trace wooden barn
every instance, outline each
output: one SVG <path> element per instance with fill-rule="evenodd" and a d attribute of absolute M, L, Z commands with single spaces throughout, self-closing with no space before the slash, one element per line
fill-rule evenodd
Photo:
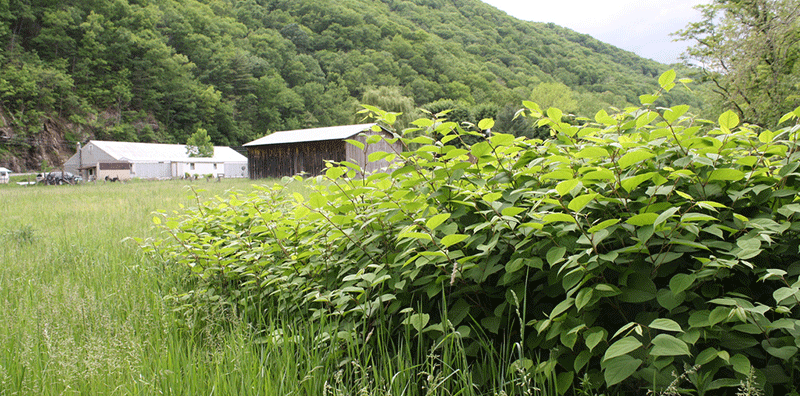
<path fill-rule="evenodd" d="M 358 165 L 367 173 L 379 171 L 389 165 L 386 161 L 368 162 L 368 155 L 378 151 L 391 152 L 400 151 L 400 144 L 395 142 L 395 148 L 382 139 L 377 143 L 366 145 L 364 151 L 345 140 L 353 140 L 365 143 L 367 136 L 379 134 L 391 139 L 391 134 L 382 128 L 377 133 L 371 129 L 378 124 L 372 123 L 276 132 L 243 145 L 247 148 L 250 179 L 273 178 L 303 174 L 314 176 L 321 174 L 325 169 L 325 161 L 349 161 Z"/>

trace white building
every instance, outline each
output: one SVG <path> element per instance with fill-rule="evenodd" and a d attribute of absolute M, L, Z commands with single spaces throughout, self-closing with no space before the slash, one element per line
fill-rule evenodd
<path fill-rule="evenodd" d="M 153 179 L 177 178 L 187 175 L 209 175 L 227 177 L 248 177 L 247 158 L 228 147 L 214 147 L 214 156 L 209 158 L 189 157 L 185 145 L 103 141 L 91 140 L 84 146 L 78 145 L 78 150 L 64 165 L 64 170 L 81 176 L 86 180 L 104 179 L 108 177 L 123 180 L 134 178 Z"/>
<path fill-rule="evenodd" d="M 0 167 L 0 184 L 5 184 L 9 183 L 11 171 L 9 169 L 2 167 Z"/>

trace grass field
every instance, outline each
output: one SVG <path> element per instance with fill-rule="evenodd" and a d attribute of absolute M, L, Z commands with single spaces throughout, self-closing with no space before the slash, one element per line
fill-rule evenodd
<path fill-rule="evenodd" d="M 456 342 L 447 342 L 434 352 L 414 350 L 412 337 L 392 349 L 406 352 L 382 357 L 389 350 L 361 351 L 357 345 L 308 345 L 316 330 L 285 317 L 264 321 L 258 334 L 238 318 L 226 317 L 198 331 L 180 320 L 167 296 L 180 290 L 185 280 L 180 271 L 146 257 L 128 237 L 150 237 L 159 231 L 152 228 L 152 214 L 158 210 L 170 212 L 197 201 L 188 186 L 203 190 L 201 197 L 221 196 L 229 189 L 244 191 L 252 189 L 250 180 L 224 180 L 220 182 L 197 181 L 190 183 L 179 181 L 86 184 L 75 186 L 0 186 L 0 319 L 0 395 L 326 395 L 408 395 L 425 394 L 438 395 L 475 394 L 469 369 Z M 534 395 L 531 379 L 524 375 L 505 380 L 502 365 L 495 365 L 496 389 L 525 390 Z"/>
<path fill-rule="evenodd" d="M 222 333 L 198 343 L 197 338 L 177 327 L 164 297 L 172 288 L 180 287 L 180 279 L 144 257 L 136 245 L 123 239 L 129 236 L 146 236 L 153 233 L 150 220 L 154 211 L 178 209 L 180 203 L 192 204 L 183 181 L 49 187 L 45 186 L 20 187 L 4 185 L 0 190 L 0 235 L 3 254 L 0 260 L 0 395 L 107 394 L 268 394 L 267 375 L 257 379 L 247 376 L 262 374 L 261 357 L 250 348 L 242 330 Z M 193 182 L 194 187 L 209 190 L 201 195 L 222 194 L 227 188 L 248 189 L 249 180 L 225 180 L 219 183 Z M 271 394 L 284 393 L 279 389 L 271 388 Z"/>

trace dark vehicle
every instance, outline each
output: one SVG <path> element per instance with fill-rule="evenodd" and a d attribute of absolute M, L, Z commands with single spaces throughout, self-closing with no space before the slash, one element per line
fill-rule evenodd
<path fill-rule="evenodd" d="M 77 184 L 80 180 L 80 178 L 69 172 L 54 171 L 56 172 L 45 173 L 40 176 L 37 175 L 37 181 L 43 184 L 48 185 Z"/>

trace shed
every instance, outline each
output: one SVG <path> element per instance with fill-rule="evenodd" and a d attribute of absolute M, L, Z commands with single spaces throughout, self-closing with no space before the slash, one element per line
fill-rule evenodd
<path fill-rule="evenodd" d="M 8 184 L 10 180 L 11 169 L 10 171 L 9 169 L 2 167 L 0 167 L 0 184 Z"/>
<path fill-rule="evenodd" d="M 376 143 L 365 145 L 364 150 L 346 141 L 351 139 L 365 144 L 367 136 L 379 134 L 390 139 L 392 134 L 380 126 L 377 132 L 372 129 L 378 124 L 372 123 L 275 132 L 244 145 L 247 149 L 249 174 L 252 179 L 281 177 L 302 174 L 313 176 L 321 174 L 325 169 L 325 161 L 349 161 L 359 165 L 365 172 L 370 173 L 386 168 L 389 164 L 385 161 L 367 162 L 369 154 L 380 151 L 389 152 L 401 152 L 400 143 L 390 144 L 383 139 Z"/>
<path fill-rule="evenodd" d="M 103 179 L 107 177 L 124 180 L 133 178 L 158 179 L 177 178 L 186 175 L 208 175 L 231 177 L 247 177 L 247 158 L 228 147 L 214 147 L 214 156 L 209 158 L 189 157 L 185 145 L 104 141 L 91 140 L 85 146 L 78 145 L 77 153 L 64 163 L 64 170 L 80 175 L 87 180 Z"/>

